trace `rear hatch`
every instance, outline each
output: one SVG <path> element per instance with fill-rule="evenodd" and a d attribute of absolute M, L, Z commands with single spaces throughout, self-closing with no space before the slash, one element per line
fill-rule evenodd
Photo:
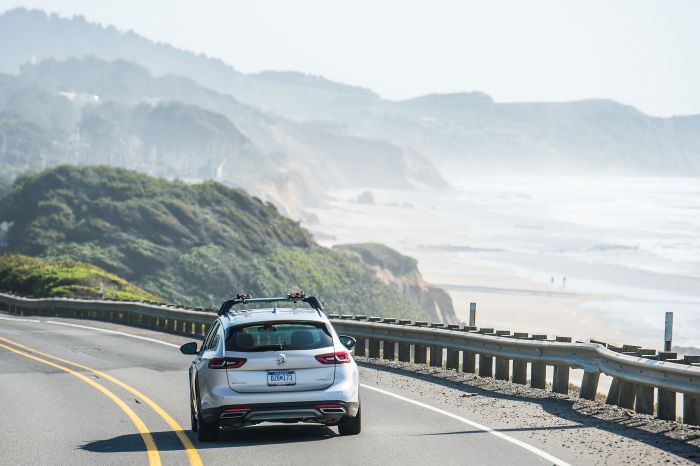
<path fill-rule="evenodd" d="M 243 393 L 266 392 L 270 393 L 296 391 L 321 390 L 333 385 L 335 376 L 335 364 L 322 364 L 315 356 L 335 352 L 332 337 L 323 322 L 305 321 L 296 321 L 280 322 L 276 321 L 258 323 L 232 327 L 227 330 L 225 346 L 227 358 L 243 358 L 247 360 L 238 368 L 227 368 L 227 376 L 229 385 L 234 391 Z"/>

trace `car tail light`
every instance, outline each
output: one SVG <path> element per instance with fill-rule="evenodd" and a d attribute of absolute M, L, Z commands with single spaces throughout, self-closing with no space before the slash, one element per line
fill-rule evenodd
<path fill-rule="evenodd" d="M 210 358 L 208 364 L 208 368 L 213 369 L 234 369 L 239 368 L 246 363 L 247 359 L 243 358 L 229 357 L 223 358 Z"/>
<path fill-rule="evenodd" d="M 318 361 L 323 364 L 341 364 L 350 362 L 350 356 L 348 352 L 342 351 L 344 352 L 338 352 L 323 354 L 315 356 Z"/>
<path fill-rule="evenodd" d="M 246 407 L 244 408 L 233 408 L 225 409 L 224 412 L 227 413 L 242 413 L 247 412 L 251 410 L 251 408 Z"/>
<path fill-rule="evenodd" d="M 322 404 L 316 405 L 314 406 L 318 409 L 327 409 L 338 408 L 342 408 L 342 406 L 343 405 L 335 403 L 337 404 Z"/>

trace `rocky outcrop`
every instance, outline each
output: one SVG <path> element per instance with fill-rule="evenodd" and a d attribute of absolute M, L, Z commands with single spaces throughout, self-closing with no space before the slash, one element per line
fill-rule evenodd
<path fill-rule="evenodd" d="M 411 257 L 406 256 L 382 244 L 374 243 L 364 243 L 362 244 L 347 244 L 334 246 L 335 250 L 343 251 L 350 256 L 355 258 L 373 270 L 376 276 L 381 282 L 396 287 L 409 299 L 418 304 L 430 322 L 453 323 L 458 323 L 451 298 L 446 291 L 438 287 L 431 285 L 424 280 L 417 267 L 417 260 Z"/>

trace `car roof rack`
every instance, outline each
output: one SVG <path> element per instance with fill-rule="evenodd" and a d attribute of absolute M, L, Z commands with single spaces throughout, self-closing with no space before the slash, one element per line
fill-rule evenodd
<path fill-rule="evenodd" d="M 249 294 L 239 293 L 235 298 L 225 301 L 221 306 L 218 312 L 218 315 L 223 315 L 229 312 L 233 306 L 240 304 L 255 303 L 263 303 L 286 302 L 296 303 L 300 301 L 307 303 L 320 314 L 323 309 L 323 305 L 317 297 L 313 296 L 308 296 L 302 291 L 294 291 L 296 292 L 291 292 L 285 296 L 255 298 Z"/>

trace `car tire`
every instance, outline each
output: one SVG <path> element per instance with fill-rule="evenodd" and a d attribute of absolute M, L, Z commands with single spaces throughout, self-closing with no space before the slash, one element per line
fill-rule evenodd
<path fill-rule="evenodd" d="M 200 416 L 198 419 L 198 429 L 197 433 L 199 442 L 208 442 L 217 441 L 219 432 L 219 427 L 218 423 L 209 423 L 204 421 Z"/>
<path fill-rule="evenodd" d="M 361 431 L 361 409 L 358 407 L 358 411 L 355 417 L 346 416 L 342 418 L 338 424 L 338 431 L 341 436 L 352 435 L 358 435 Z"/>
<path fill-rule="evenodd" d="M 196 433 L 198 430 L 198 420 L 195 412 L 194 405 L 195 401 L 190 390 L 190 400 L 191 422 L 191 430 Z"/>
<path fill-rule="evenodd" d="M 193 410 L 191 410 L 191 428 L 192 432 L 198 432 L 198 420 Z"/>

